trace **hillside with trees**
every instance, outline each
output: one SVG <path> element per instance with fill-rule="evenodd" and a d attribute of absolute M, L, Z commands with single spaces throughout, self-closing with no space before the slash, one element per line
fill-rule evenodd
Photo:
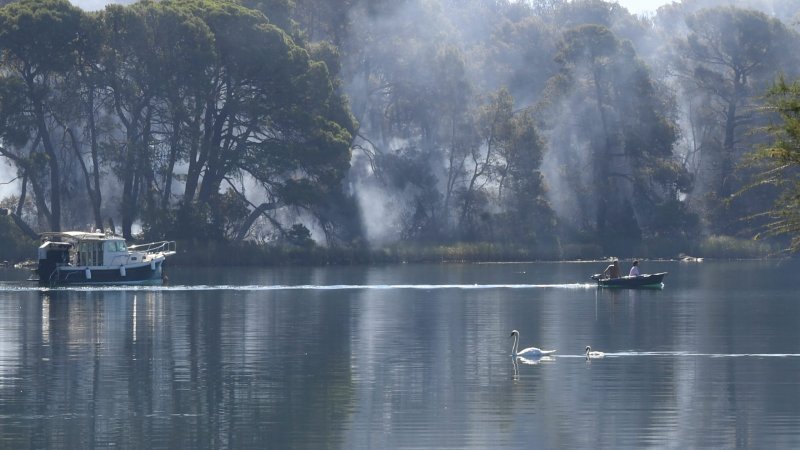
<path fill-rule="evenodd" d="M 662 7 L 651 17 L 636 16 L 617 4 L 598 0 L 468 1 L 434 0 L 373 1 L 345 0 L 246 1 L 190 0 L 143 1 L 87 13 L 64 0 L 22 0 L 0 7 L 0 181 L 6 194 L 0 204 L 36 231 L 111 228 L 128 238 L 195 240 L 226 246 L 315 249 L 342 254 L 390 254 L 399 259 L 553 259 L 632 255 L 669 258 L 685 253 L 713 256 L 759 256 L 797 245 L 796 157 L 792 124 L 797 116 L 787 99 L 798 97 L 794 80 L 800 79 L 800 8 L 793 2 L 687 0 Z M 0 239 L 19 240 L 12 221 L 0 216 Z"/>

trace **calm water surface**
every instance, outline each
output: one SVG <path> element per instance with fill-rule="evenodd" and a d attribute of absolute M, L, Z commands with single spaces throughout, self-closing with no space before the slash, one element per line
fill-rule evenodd
<path fill-rule="evenodd" d="M 616 448 L 625 446 L 799 448 L 800 439 L 800 262 L 644 262 L 643 272 L 669 271 L 663 290 L 600 291 L 586 281 L 603 263 L 441 265 L 270 269 L 169 269 L 170 284 L 162 287 L 42 289 L 23 282 L 27 272 L 0 269 L 0 448 L 408 448 Z M 510 356 L 512 328 L 521 331 L 521 345 L 558 349 L 557 358 L 535 364 L 515 363 Z M 586 344 L 608 354 L 605 359 L 588 362 L 581 355 Z"/>

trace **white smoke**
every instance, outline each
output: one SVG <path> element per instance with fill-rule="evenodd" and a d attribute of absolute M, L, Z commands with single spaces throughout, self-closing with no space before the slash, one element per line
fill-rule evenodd
<path fill-rule="evenodd" d="M 0 201 L 14 195 L 18 195 L 20 190 L 20 183 L 16 176 L 16 169 L 6 160 L 0 163 Z"/>
<path fill-rule="evenodd" d="M 134 3 L 136 2 L 127 0 L 119 1 L 93 0 L 69 0 L 73 5 L 78 7 L 86 11 L 98 11 L 104 9 L 106 5 L 111 4 L 130 4 Z"/>
<path fill-rule="evenodd" d="M 354 183 L 356 197 L 358 201 L 366 236 L 370 244 L 376 246 L 396 241 L 400 230 L 400 222 L 402 217 L 403 207 L 402 202 L 390 195 L 376 184 L 366 180 L 359 180 Z"/>

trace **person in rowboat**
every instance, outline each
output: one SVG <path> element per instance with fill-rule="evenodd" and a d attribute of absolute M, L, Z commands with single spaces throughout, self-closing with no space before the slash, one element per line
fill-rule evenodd
<path fill-rule="evenodd" d="M 632 277 L 636 277 L 641 276 L 639 269 L 639 262 L 638 260 L 634 260 L 631 268 L 629 272 L 629 276 Z"/>
<path fill-rule="evenodd" d="M 620 278 L 620 270 L 618 260 L 615 259 L 603 272 L 603 278 Z"/>

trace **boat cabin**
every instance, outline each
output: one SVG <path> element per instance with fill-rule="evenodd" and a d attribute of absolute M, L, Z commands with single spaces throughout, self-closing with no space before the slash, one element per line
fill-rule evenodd
<path fill-rule="evenodd" d="M 39 281 L 47 283 L 130 282 L 150 280 L 160 278 L 162 264 L 167 256 L 175 255 L 175 241 L 164 241 L 138 245 L 128 246 L 123 238 L 110 232 L 103 233 L 99 231 L 95 233 L 79 232 L 74 231 L 43 233 L 41 245 L 38 250 L 38 269 Z"/>
<path fill-rule="evenodd" d="M 124 239 L 114 235 L 98 233 L 87 233 L 65 232 L 57 236 L 46 236 L 45 240 L 51 237 L 61 238 L 57 241 L 46 240 L 39 248 L 38 260 L 51 262 L 55 265 L 63 265 L 95 267 L 102 266 L 118 266 L 136 262 L 144 262 L 147 254 L 140 252 L 130 252 Z"/>
<path fill-rule="evenodd" d="M 83 240 L 77 243 L 71 251 L 70 262 L 76 266 L 109 266 L 125 264 L 128 262 L 128 250 L 125 241 L 121 238 L 111 238 L 98 240 L 90 239 Z M 135 255 L 132 259 L 136 258 Z"/>

